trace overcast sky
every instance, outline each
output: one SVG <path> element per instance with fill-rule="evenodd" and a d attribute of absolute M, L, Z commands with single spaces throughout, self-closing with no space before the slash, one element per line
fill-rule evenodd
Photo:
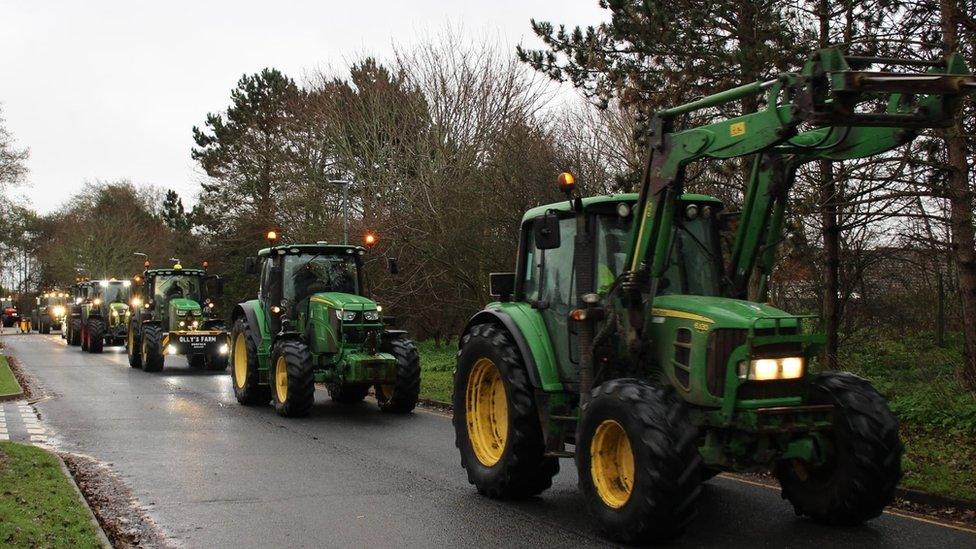
<path fill-rule="evenodd" d="M 405 47 L 454 27 L 467 39 L 489 38 L 514 51 L 515 44 L 539 45 L 528 24 L 531 17 L 570 24 L 593 24 L 605 17 L 596 0 L 388 0 L 341 2 L 327 0 L 260 2 L 245 0 L 141 2 L 92 0 L 78 1 L 0 0 L 0 102 L 7 127 L 22 146 L 30 147 L 30 187 L 23 192 L 42 213 L 54 210 L 87 180 L 127 178 L 136 183 L 177 189 L 186 199 L 195 194 L 201 174 L 189 157 L 192 125 L 201 125 L 207 112 L 225 109 L 230 91 L 242 74 L 273 66 L 298 79 L 318 69 L 339 68 L 364 54 L 388 57 L 394 43 Z"/>

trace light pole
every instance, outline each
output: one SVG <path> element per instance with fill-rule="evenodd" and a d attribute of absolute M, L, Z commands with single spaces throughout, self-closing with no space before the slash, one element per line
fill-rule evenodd
<path fill-rule="evenodd" d="M 349 180 L 330 179 L 326 182 L 336 185 L 341 185 L 343 190 L 344 226 L 343 224 L 344 245 L 348 245 L 349 229 L 349 213 L 348 190 L 353 181 Z"/>

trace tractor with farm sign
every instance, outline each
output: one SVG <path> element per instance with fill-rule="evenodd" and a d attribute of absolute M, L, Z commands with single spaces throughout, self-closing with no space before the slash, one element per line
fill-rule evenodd
<path fill-rule="evenodd" d="M 363 272 L 365 248 L 360 246 L 328 244 L 323 242 L 307 244 L 276 244 L 273 230 L 268 235 L 272 245 L 245 261 L 245 272 L 260 275 L 260 287 L 257 298 L 238 304 L 233 313 L 232 343 L 233 385 L 236 398 L 242 405 L 263 405 L 272 400 L 278 414 L 289 417 L 307 415 L 313 405 L 315 383 L 326 383 L 331 398 L 340 403 L 361 402 L 373 386 L 379 407 L 383 412 L 404 413 L 412 411 L 418 399 L 420 384 L 419 356 L 415 346 L 404 331 L 387 329 L 381 307 L 366 295 Z M 369 234 L 365 239 L 367 246 L 376 242 L 375 235 Z M 396 272 L 395 259 L 389 262 L 391 272 Z"/>
<path fill-rule="evenodd" d="M 146 260 L 146 270 L 134 279 L 136 290 L 131 300 L 132 312 L 129 322 L 126 347 L 130 366 L 149 372 L 162 371 L 166 356 L 185 355 L 191 368 L 218 371 L 226 369 L 229 344 L 224 321 L 217 314 L 214 298 L 222 294 L 222 280 L 217 276 L 206 273 L 207 262 L 200 268 L 185 268 L 177 262 L 172 268 L 152 268 Z"/>
<path fill-rule="evenodd" d="M 958 54 L 940 62 L 847 56 L 833 48 L 813 54 L 802 71 L 747 85 L 656 113 L 646 131 L 650 151 L 637 194 L 582 197 L 571 174 L 559 176 L 566 201 L 530 209 L 523 217 L 515 271 L 490 276 L 491 293 L 499 299 L 471 318 L 460 339 L 453 398 L 456 441 L 469 481 L 490 498 L 532 497 L 550 487 L 560 458 L 575 458 L 579 487 L 599 529 L 614 540 L 637 543 L 677 537 L 695 514 L 702 481 L 722 471 L 772 471 L 795 512 L 828 524 L 853 525 L 877 517 L 892 500 L 901 475 L 902 447 L 897 420 L 870 382 L 849 373 L 818 370 L 817 360 L 824 338 L 814 318 L 789 313 L 765 302 L 778 244 L 783 240 L 786 206 L 797 169 L 809 162 L 863 158 L 884 153 L 912 140 L 922 129 L 952 126 L 964 94 L 976 90 L 976 81 Z M 752 167 L 741 212 L 732 212 L 717 198 L 684 191 L 686 170 L 707 174 L 708 162 L 751 156 Z M 760 110 L 725 119 L 715 114 L 749 96 L 759 98 Z M 723 249 L 722 233 L 733 235 L 730 247 Z M 882 72 L 867 70 L 879 65 L 898 69 Z"/>

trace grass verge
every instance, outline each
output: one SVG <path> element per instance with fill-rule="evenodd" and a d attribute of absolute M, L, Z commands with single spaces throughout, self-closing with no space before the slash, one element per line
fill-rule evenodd
<path fill-rule="evenodd" d="M 457 350 L 456 342 L 449 341 L 438 346 L 432 341 L 417 342 L 417 346 L 421 357 L 422 376 L 420 397 L 445 402 L 451 402 L 453 389 L 453 371 L 455 367 L 455 358 Z"/>
<path fill-rule="evenodd" d="M 15 394 L 21 393 L 21 388 L 13 374 L 10 368 L 6 357 L 0 355 L 0 397 Z"/>
<path fill-rule="evenodd" d="M 0 442 L 0 522 L 0 545 L 8 547 L 100 547 L 98 532 L 92 523 L 87 509 L 64 474 L 56 457 L 36 447 L 8 442 Z"/>

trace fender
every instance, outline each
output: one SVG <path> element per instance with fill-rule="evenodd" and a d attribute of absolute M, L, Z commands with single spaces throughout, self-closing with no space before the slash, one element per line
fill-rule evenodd
<path fill-rule="evenodd" d="M 522 327 L 506 310 L 490 306 L 476 314 L 467 322 L 462 335 L 466 333 L 475 325 L 489 322 L 498 324 L 504 327 L 512 337 L 525 363 L 530 381 L 534 388 L 541 389 L 548 392 L 560 392 L 564 390 L 555 367 L 555 357 L 547 337 L 542 341 L 538 341 L 534 348 L 525 337 Z"/>
<path fill-rule="evenodd" d="M 245 317 L 247 324 L 253 328 L 250 331 L 250 338 L 258 352 L 259 355 L 262 354 L 264 334 L 267 332 L 264 321 L 263 315 L 259 314 L 262 304 L 257 300 L 251 300 L 236 305 L 232 314 L 232 319 L 234 323 L 238 318 Z M 270 347 L 263 352 L 266 354 L 270 352 Z"/>

